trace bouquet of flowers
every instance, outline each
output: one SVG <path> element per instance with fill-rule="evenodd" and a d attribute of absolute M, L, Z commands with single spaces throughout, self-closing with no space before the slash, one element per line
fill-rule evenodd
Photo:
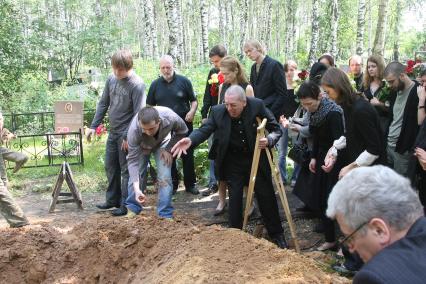
<path fill-rule="evenodd" d="M 309 74 L 310 73 L 306 70 L 301 70 L 298 74 L 297 72 L 297 77 L 294 81 L 293 79 L 293 84 L 292 86 L 296 93 L 302 83 L 308 78 Z"/>
<path fill-rule="evenodd" d="M 208 80 L 208 84 L 210 84 L 210 93 L 212 97 L 217 97 L 219 94 L 219 87 L 224 81 L 224 77 L 222 73 L 220 71 L 219 73 L 215 73 L 210 76 L 212 77 Z"/>
<path fill-rule="evenodd" d="M 95 131 L 96 135 L 96 141 L 99 141 L 102 137 L 103 135 L 107 134 L 107 130 L 104 124 L 100 124 L 96 129 Z"/>
<path fill-rule="evenodd" d="M 426 69 L 426 64 L 421 61 L 420 59 L 415 59 L 417 60 L 408 60 L 407 63 L 406 72 L 408 76 L 412 79 L 417 79 L 420 75 L 421 72 L 425 69 Z"/>
<path fill-rule="evenodd" d="M 377 95 L 377 99 L 381 102 L 386 103 L 391 92 L 389 87 L 388 84 L 385 84 L 382 89 L 381 89 Z"/>

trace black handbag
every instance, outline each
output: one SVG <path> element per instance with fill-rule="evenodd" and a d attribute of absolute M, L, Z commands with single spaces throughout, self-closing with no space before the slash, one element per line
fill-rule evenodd
<path fill-rule="evenodd" d="M 309 160 L 310 156 L 310 152 L 308 148 L 307 144 L 303 143 L 298 143 L 293 146 L 288 153 L 288 157 L 298 164 L 302 164 L 308 160 Z"/>

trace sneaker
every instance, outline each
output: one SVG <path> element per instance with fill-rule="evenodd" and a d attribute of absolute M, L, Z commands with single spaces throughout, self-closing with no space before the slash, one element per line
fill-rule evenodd
<path fill-rule="evenodd" d="M 134 218 L 139 214 L 137 214 L 134 212 L 130 210 L 128 210 L 127 215 L 126 213 L 125 217 L 130 219 Z"/>
<path fill-rule="evenodd" d="M 332 266 L 332 269 L 337 272 L 343 276 L 354 276 L 357 272 L 358 271 L 351 270 L 347 268 L 344 264 L 337 264 Z"/>
<path fill-rule="evenodd" d="M 217 192 L 218 190 L 218 186 L 215 184 L 211 185 L 210 185 L 208 189 L 201 194 L 204 196 L 208 196 Z"/>

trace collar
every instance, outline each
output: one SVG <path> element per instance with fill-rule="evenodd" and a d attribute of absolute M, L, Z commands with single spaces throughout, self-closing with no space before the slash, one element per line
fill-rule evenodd
<path fill-rule="evenodd" d="M 162 82 L 169 84 L 173 82 L 176 78 L 177 75 L 175 70 L 174 72 L 173 70 L 173 74 L 172 79 L 170 82 L 165 79 L 161 74 L 160 77 L 162 80 Z"/>

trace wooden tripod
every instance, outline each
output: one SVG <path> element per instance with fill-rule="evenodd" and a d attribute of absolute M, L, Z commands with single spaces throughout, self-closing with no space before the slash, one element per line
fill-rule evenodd
<path fill-rule="evenodd" d="M 253 200 L 254 189 L 261 151 L 263 149 L 259 149 L 259 140 L 265 137 L 265 127 L 267 122 L 266 117 L 261 123 L 259 118 L 257 118 L 259 125 L 257 128 L 257 133 L 254 151 L 252 164 L 245 208 L 243 225 L 243 229 L 245 229 L 247 224 L 250 208 L 252 204 Z M 296 252 L 300 253 L 300 248 L 297 239 L 296 233 L 295 226 L 293 222 L 285 190 L 280 172 L 279 172 L 277 164 L 273 162 L 271 151 L 270 149 L 265 149 L 271 169 L 272 175 L 276 184 L 282 205 L 284 209 L 289 226 L 292 238 L 293 238 Z"/>

